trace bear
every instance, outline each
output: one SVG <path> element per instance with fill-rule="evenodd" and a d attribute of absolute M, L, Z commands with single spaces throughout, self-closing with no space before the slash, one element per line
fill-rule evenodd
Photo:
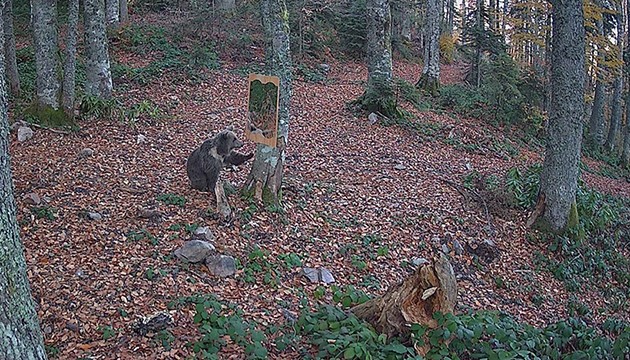
<path fill-rule="evenodd" d="M 187 174 L 192 188 L 205 192 L 214 191 L 221 170 L 227 165 L 233 165 L 237 166 L 242 164 L 253 157 L 253 153 L 247 154 L 240 153 L 234 150 L 243 146 L 243 142 L 238 139 L 231 126 L 220 132 L 214 137 L 203 142 L 201 146 L 192 152 L 187 161 Z"/>

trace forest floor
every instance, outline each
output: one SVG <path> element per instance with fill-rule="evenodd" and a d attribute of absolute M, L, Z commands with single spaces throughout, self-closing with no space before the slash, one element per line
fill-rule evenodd
<path fill-rule="evenodd" d="M 469 308 L 505 311 L 536 326 L 567 317 L 567 302 L 574 296 L 594 309 L 609 309 L 601 292 L 586 287 L 574 294 L 547 272 L 537 270 L 537 254 L 548 252 L 545 245 L 527 240 L 526 211 L 489 204 L 489 217 L 484 214 L 484 207 L 460 187 L 471 172 L 503 179 L 508 169 L 542 161 L 542 150 L 512 139 L 510 130 L 443 112 L 421 111 L 408 107 L 416 122 L 427 128 L 427 134 L 399 126 L 371 125 L 365 116 L 355 116 L 345 104 L 361 95 L 368 70 L 359 62 L 331 61 L 326 82 L 314 83 L 298 79 L 294 82 L 283 191 L 284 213 L 259 210 L 236 194 L 229 196 L 236 215 L 229 225 L 205 215 L 213 199 L 190 188 L 185 171 L 185 159 L 207 136 L 233 124 L 242 139 L 247 103 L 247 78 L 234 70 L 238 66 L 225 62 L 220 70 L 205 72 L 206 79 L 194 82 L 169 71 L 144 85 L 129 83 L 114 91 L 128 109 L 146 100 L 159 106 L 161 116 L 141 115 L 136 122 L 97 119 L 80 121 L 81 130 L 67 135 L 38 129 L 32 139 L 20 144 L 12 134 L 11 151 L 18 212 L 30 278 L 46 342 L 61 359 L 185 359 L 193 353 L 188 344 L 199 338 L 192 306 L 167 310 L 168 302 L 195 294 L 212 294 L 243 309 L 245 318 L 264 327 L 285 322 L 285 312 L 299 313 L 303 295 L 312 303 L 333 303 L 331 290 L 316 300 L 317 287 L 302 275 L 300 266 L 285 266 L 287 255 L 296 254 L 304 266 L 330 268 L 338 287 L 350 285 L 377 296 L 412 272 L 414 257 L 432 258 L 446 244 L 458 278 L 458 312 Z M 171 254 L 189 238 L 186 227 L 209 226 L 216 235 L 216 249 L 239 259 L 243 266 L 233 278 L 213 278 L 202 265 L 184 266 Z M 174 318 L 169 350 L 157 339 L 136 334 L 131 328 L 134 321 L 160 311 L 169 311 Z M 630 184 L 624 179 L 614 179 L 586 172 L 582 180 L 601 191 L 630 199 Z M 452 240 L 473 248 L 488 238 L 500 248 L 500 256 L 488 264 L 476 262 L 468 251 L 455 255 Z M 264 284 L 264 271 L 254 272 L 255 282 L 245 281 L 249 256 L 259 246 L 280 282 Z M 418 63 L 394 61 L 395 76 L 414 83 L 422 69 Z M 137 67 L 148 58 L 116 48 L 114 58 L 130 67 Z M 462 66 L 444 65 L 442 83 L 461 82 Z M 224 175 L 238 188 L 244 183 L 250 163 Z M 163 216 L 156 221 L 136 217 L 138 209 L 157 205 Z M 444 140 L 452 137 L 482 145 L 471 151 Z M 595 314 L 595 321 L 612 315 L 628 319 L 628 308 Z M 236 346 L 226 346 L 221 358 L 240 358 L 244 356 Z M 490 143 L 500 143 L 518 150 L 514 156 L 494 149 Z M 29 203 L 24 195 L 35 193 L 46 202 L 38 208 Z M 291 351 L 279 352 L 269 345 L 271 358 L 295 358 Z M 160 195 L 186 199 L 184 206 L 170 204 Z M 90 211 L 102 213 L 102 220 L 90 220 L 84 215 Z M 93 148 L 93 156 L 78 156 L 82 149 Z M 601 163 L 588 159 L 589 167 L 596 168 Z M 246 141 L 246 152 L 255 146 Z"/>

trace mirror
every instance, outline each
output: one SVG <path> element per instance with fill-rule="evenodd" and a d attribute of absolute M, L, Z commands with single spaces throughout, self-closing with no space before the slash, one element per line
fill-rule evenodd
<path fill-rule="evenodd" d="M 256 74 L 249 74 L 249 80 L 247 124 L 245 131 L 246 137 L 255 142 L 264 144 L 271 147 L 276 147 L 278 132 L 278 109 L 279 87 L 279 78 L 275 76 L 267 76 Z"/>

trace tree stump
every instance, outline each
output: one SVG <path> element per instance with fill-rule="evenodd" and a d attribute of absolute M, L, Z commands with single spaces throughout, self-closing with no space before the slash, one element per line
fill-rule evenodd
<path fill-rule="evenodd" d="M 222 218 L 225 221 L 229 221 L 231 217 L 231 208 L 228 201 L 227 197 L 225 193 L 223 181 L 216 181 L 215 189 L 217 212 Z"/>
<path fill-rule="evenodd" d="M 410 329 L 409 324 L 415 323 L 434 328 L 438 325 L 433 316 L 434 312 L 452 313 L 456 304 L 457 292 L 457 285 L 453 268 L 445 255 L 440 253 L 440 257 L 435 260 L 433 265 L 429 264 L 420 267 L 409 277 L 401 283 L 389 289 L 387 293 L 380 297 L 356 306 L 351 310 L 356 316 L 367 321 L 374 326 L 378 332 L 385 334 L 389 337 L 398 336 L 407 341 L 410 337 Z M 429 347 L 415 348 L 422 355 L 426 354 Z"/>

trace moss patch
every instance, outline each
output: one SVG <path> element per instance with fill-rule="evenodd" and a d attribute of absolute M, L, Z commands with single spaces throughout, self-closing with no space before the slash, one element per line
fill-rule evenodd
<path fill-rule="evenodd" d="M 70 130 L 78 130 L 79 128 L 75 121 L 71 118 L 61 109 L 55 109 L 50 106 L 38 106 L 37 104 L 33 104 L 27 108 L 25 112 L 26 118 L 31 122 L 39 124 L 45 127 L 54 128 L 60 128 Z"/>

